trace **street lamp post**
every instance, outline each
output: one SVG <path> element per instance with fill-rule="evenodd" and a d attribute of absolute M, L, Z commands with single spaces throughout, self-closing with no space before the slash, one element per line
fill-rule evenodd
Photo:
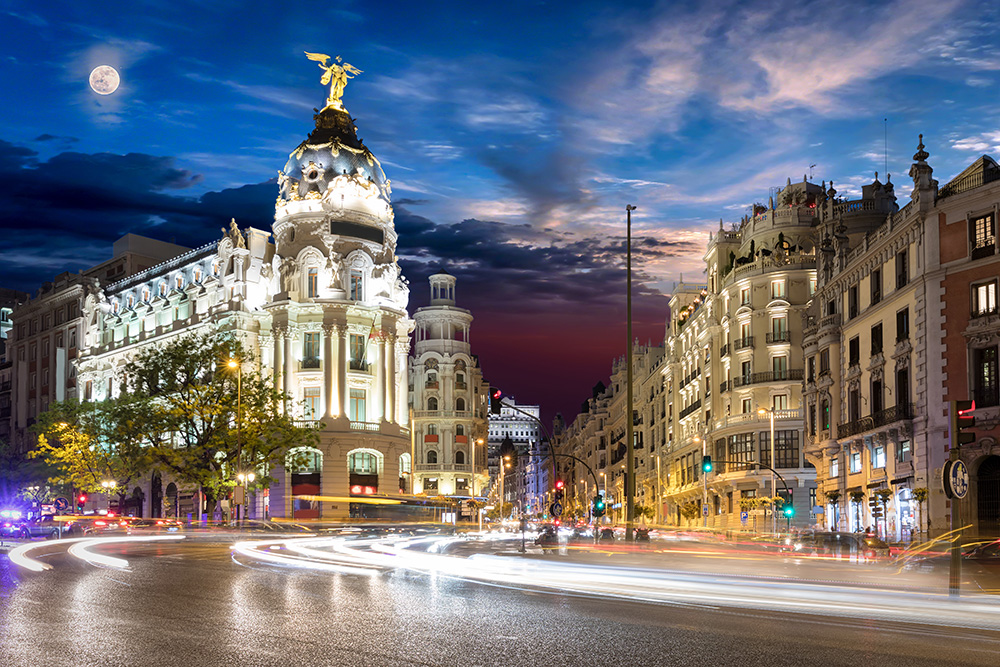
<path fill-rule="evenodd" d="M 627 408 L 626 421 L 627 453 L 627 468 L 625 484 L 626 508 L 626 540 L 630 542 L 633 538 L 634 501 L 635 489 L 634 430 L 633 408 L 632 329 L 632 306 L 631 301 L 632 291 L 631 248 L 631 212 L 637 208 L 630 204 L 626 206 L 627 220 L 627 317 L 627 343 L 626 352 L 627 374 Z"/>
<path fill-rule="evenodd" d="M 776 533 L 776 503 L 774 502 L 777 497 L 776 492 L 776 478 L 775 469 L 776 465 L 775 456 L 775 411 L 773 406 L 766 410 L 762 408 L 758 410 L 759 414 L 769 413 L 770 429 L 770 457 L 771 479 L 771 494 L 772 534 Z"/>
<path fill-rule="evenodd" d="M 105 495 L 108 496 L 108 508 L 110 512 L 110 494 L 114 492 L 116 486 L 116 482 L 112 480 L 106 480 L 101 482 L 101 485 L 104 490 Z M 119 508 L 119 512 L 121 512 L 121 508 Z"/>

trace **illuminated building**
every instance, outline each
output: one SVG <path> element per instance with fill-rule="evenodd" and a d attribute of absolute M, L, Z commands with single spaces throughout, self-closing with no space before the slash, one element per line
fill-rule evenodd
<path fill-rule="evenodd" d="M 413 474 L 414 492 L 429 495 L 483 496 L 488 485 L 486 442 L 487 428 L 488 386 L 484 384 L 477 357 L 471 353 L 471 312 L 456 306 L 456 279 L 444 270 L 429 277 L 431 297 L 429 305 L 418 309 L 415 314 L 415 353 L 411 360 L 411 399 L 413 411 L 414 455 Z"/>

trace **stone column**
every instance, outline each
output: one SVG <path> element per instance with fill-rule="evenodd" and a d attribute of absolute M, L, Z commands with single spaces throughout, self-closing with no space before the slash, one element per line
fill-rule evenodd
<path fill-rule="evenodd" d="M 340 417 L 348 417 L 348 399 L 349 393 L 347 379 L 347 343 L 348 329 L 346 323 L 337 326 L 338 344 L 338 378 L 337 382 L 338 388 L 339 411 Z"/>
<path fill-rule="evenodd" d="M 281 388 L 283 385 L 282 379 L 284 362 L 284 357 L 283 353 L 284 347 L 283 341 L 287 332 L 284 329 L 278 328 L 273 329 L 273 361 L 272 365 L 273 381 L 274 388 Z"/>
<path fill-rule="evenodd" d="M 407 355 L 409 348 L 409 342 L 408 338 L 405 337 L 397 339 L 395 348 L 396 368 L 402 371 L 396 373 L 396 395 L 402 397 L 406 397 L 408 393 L 408 379 L 406 371 Z M 407 400 L 405 399 L 397 401 L 396 421 L 400 424 L 405 425 L 409 424 L 409 417 Z"/>
<path fill-rule="evenodd" d="M 336 325 L 324 324 L 323 329 L 324 343 L 323 356 L 324 391 L 325 411 L 326 417 L 331 418 L 335 416 L 336 404 L 334 398 L 334 365 L 335 361 L 333 353 L 333 337 L 336 333 L 337 329 Z"/>
<path fill-rule="evenodd" d="M 294 360 L 292 354 L 292 336 L 295 334 L 291 331 L 286 331 L 283 343 L 283 357 L 284 361 L 283 366 L 283 380 L 282 389 L 288 396 L 285 407 L 286 411 L 290 408 L 289 402 L 293 400 L 292 393 L 292 375 L 291 371 L 294 364 Z"/>
<path fill-rule="evenodd" d="M 396 336 L 392 334 L 388 334 L 386 342 L 383 342 L 383 350 L 385 362 L 384 372 L 386 379 L 385 383 L 386 391 L 385 405 L 386 403 L 385 416 L 385 420 L 395 423 L 397 419 L 395 402 L 396 388 L 396 375 L 395 371 L 396 353 Z"/>
<path fill-rule="evenodd" d="M 374 415 L 378 415 L 377 421 L 388 420 L 385 399 L 387 380 L 385 369 L 386 343 L 384 336 L 380 335 L 377 340 L 376 351 L 376 362 L 373 366 L 376 373 L 375 384 L 375 389 L 373 397 L 374 406 L 375 410 Z"/>

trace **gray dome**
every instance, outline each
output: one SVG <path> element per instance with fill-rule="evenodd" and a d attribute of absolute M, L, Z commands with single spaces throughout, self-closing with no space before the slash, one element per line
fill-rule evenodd
<path fill-rule="evenodd" d="M 290 156 L 282 172 L 284 177 L 279 179 L 279 191 L 282 198 L 289 199 L 301 198 L 314 191 L 321 195 L 325 192 L 330 181 L 341 175 L 356 175 L 361 179 L 374 182 L 382 198 L 390 204 L 390 186 L 378 160 L 357 137 L 355 125 L 347 112 L 328 106 L 314 116 L 316 127 Z"/>

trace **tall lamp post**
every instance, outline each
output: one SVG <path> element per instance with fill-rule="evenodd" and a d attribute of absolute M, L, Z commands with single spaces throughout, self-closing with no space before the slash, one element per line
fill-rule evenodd
<path fill-rule="evenodd" d="M 116 487 L 116 482 L 112 480 L 106 480 L 101 482 L 102 489 L 104 489 L 104 493 L 108 498 L 108 508 L 110 512 L 110 496 L 114 491 Z M 119 514 L 122 510 L 119 506 Z"/>
<path fill-rule="evenodd" d="M 631 258 L 631 212 L 637 208 L 630 204 L 626 205 L 627 221 L 627 339 L 626 353 L 627 373 L 627 405 L 626 422 L 627 456 L 625 488 L 626 504 L 626 540 L 631 541 L 633 537 L 635 482 L 633 400 L 632 333 L 632 281 Z"/>
<path fill-rule="evenodd" d="M 244 476 L 242 472 L 242 422 L 241 399 L 241 387 L 242 365 L 238 359 L 230 359 L 227 363 L 228 367 L 237 371 L 237 456 L 236 469 L 240 472 L 238 476 L 240 480 L 243 491 L 242 497 L 237 505 L 237 520 L 242 519 L 242 507 L 245 502 L 246 490 L 242 483 Z"/>
<path fill-rule="evenodd" d="M 775 469 L 776 465 L 775 456 L 775 411 L 773 406 L 768 409 L 760 408 L 757 413 L 761 415 L 769 414 L 770 426 L 770 457 L 771 479 L 771 493 L 772 501 L 771 506 L 772 522 L 772 534 L 776 533 L 776 504 L 774 500 L 776 497 L 776 480 Z"/>

